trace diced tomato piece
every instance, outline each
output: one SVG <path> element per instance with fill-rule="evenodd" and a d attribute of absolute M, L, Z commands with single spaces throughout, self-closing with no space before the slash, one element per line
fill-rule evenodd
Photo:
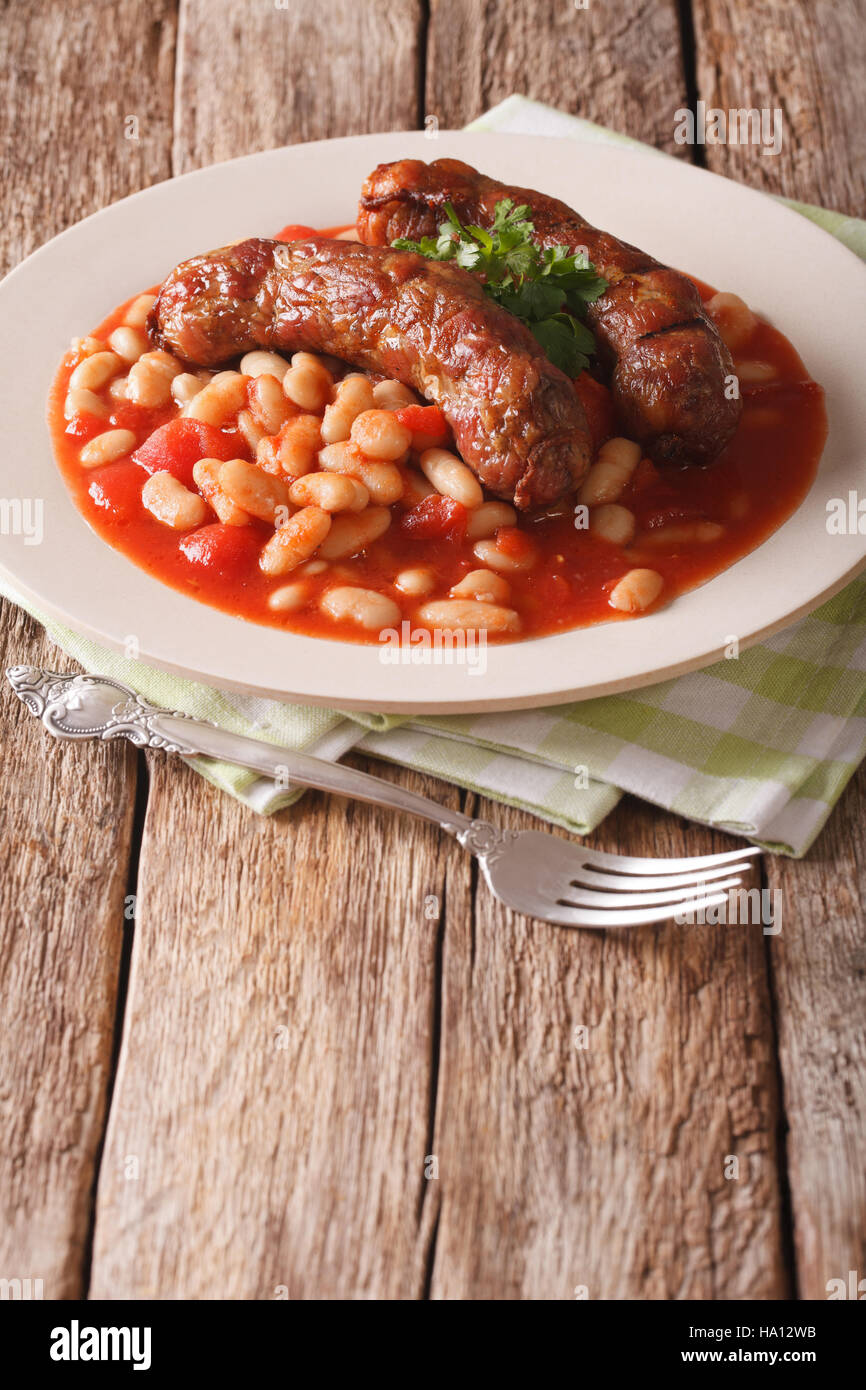
<path fill-rule="evenodd" d="M 150 474 L 159 471 L 168 471 L 188 488 L 194 488 L 192 469 L 200 458 L 215 458 L 227 461 L 237 455 L 237 439 L 212 426 L 191 418 L 177 418 L 160 427 L 150 435 L 132 456 L 134 462 Z"/>
<path fill-rule="evenodd" d="M 432 405 L 423 406 L 418 404 L 413 404 L 396 411 L 397 418 L 413 435 L 412 446 L 417 450 L 444 445 L 451 440 L 451 430 L 443 413 L 439 407 Z"/>
<path fill-rule="evenodd" d="M 612 396 L 607 387 L 595 380 L 585 369 L 574 382 L 574 387 L 584 409 L 591 437 L 593 448 L 597 449 L 606 439 L 613 437 L 616 433 L 616 421 Z"/>
<path fill-rule="evenodd" d="M 400 530 L 411 539 L 423 540 L 440 538 L 459 539 L 465 535 L 467 520 L 467 509 L 457 501 L 437 494 L 428 496 L 404 515 L 400 523 Z"/>
<path fill-rule="evenodd" d="M 319 234 L 315 229 L 303 224 L 288 224 L 279 231 L 274 239 L 283 242 L 289 242 L 299 240 L 303 240 Z"/>
<path fill-rule="evenodd" d="M 144 480 L 141 470 L 130 459 L 103 466 L 93 473 L 88 486 L 88 493 L 94 504 L 118 522 L 127 522 L 142 514 L 141 493 Z"/>
<path fill-rule="evenodd" d="M 251 525 L 240 527 L 216 523 L 201 527 L 185 536 L 180 543 L 179 549 L 190 563 L 201 566 L 228 578 L 239 578 L 255 564 L 263 543 L 263 538 L 259 528 Z"/>
<path fill-rule="evenodd" d="M 504 554 L 515 560 L 521 560 L 534 553 L 535 548 L 532 542 L 526 534 L 515 526 L 505 526 L 497 529 L 496 534 L 496 547 Z"/>

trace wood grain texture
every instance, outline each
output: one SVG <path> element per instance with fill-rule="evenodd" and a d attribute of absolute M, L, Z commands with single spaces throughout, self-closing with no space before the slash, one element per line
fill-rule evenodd
<path fill-rule="evenodd" d="M 140 904 L 125 1035 L 98 1195 L 92 1290 L 98 1296 L 273 1298 L 283 1288 L 293 1296 L 421 1296 L 434 1211 L 423 1180 L 434 1064 L 436 919 L 423 916 L 425 897 L 444 897 L 443 845 L 431 831 L 397 823 L 385 813 L 310 797 L 299 809 L 275 820 L 261 821 L 189 774 L 156 758 L 140 865 Z M 321 8 L 302 2 L 274 12 L 260 5 L 190 4 L 182 9 L 175 158 L 178 169 L 277 143 L 413 122 L 417 106 L 417 6 L 343 5 L 329 11 L 329 72 L 310 58 L 322 48 Z M 140 1178 L 127 1179 L 123 1164 L 130 1154 L 140 1160 Z M 460 883 L 467 912 L 470 870 L 464 863 Z"/>
<path fill-rule="evenodd" d="M 784 931 L 772 940 L 771 953 L 778 1018 L 780 1058 L 788 1132 L 787 1149 L 800 1298 L 826 1299 L 828 1280 L 839 1278 L 847 1283 L 849 1270 L 856 1270 L 858 1279 L 866 1277 L 866 1042 L 863 1021 L 866 1016 L 866 869 L 866 773 L 862 767 L 806 861 L 773 861 L 772 877 L 783 896 Z"/>
<path fill-rule="evenodd" d="M 301 141 L 385 130 L 415 128 L 419 120 L 418 95 L 422 7 L 419 0 L 330 0 L 326 7 L 316 0 L 181 0 L 176 96 L 175 173 L 240 155 Z"/>
<path fill-rule="evenodd" d="M 315 795 L 277 819 L 261 821 L 181 767 L 155 756 L 138 886 L 138 912 L 125 1031 L 99 1183 L 91 1291 L 96 1297 L 574 1298 L 766 1298 L 789 1296 L 776 1133 L 782 1126 L 769 983 L 778 1021 L 799 1293 L 824 1298 L 826 1280 L 864 1267 L 862 1038 L 852 1029 L 863 1005 L 862 778 L 807 864 L 770 861 L 770 885 L 783 887 L 786 926 L 767 952 L 756 928 L 660 928 L 625 935 L 564 932 L 499 910 L 455 847 L 425 826 Z M 516 89 L 673 150 L 674 112 L 686 99 L 675 3 L 572 6 L 565 0 L 430 0 L 375 0 L 321 7 L 310 0 L 180 0 L 177 85 L 173 95 L 175 12 L 168 0 L 32 5 L 14 0 L 0 24 L 0 140 L 8 207 L 4 247 L 12 261 L 67 221 L 167 174 L 289 141 L 419 125 L 425 110 L 457 126 Z M 0 1277 L 44 1278 L 46 1298 L 81 1293 L 93 1176 L 104 1117 L 134 774 L 128 749 L 52 748 L 7 695 L 2 706 L 0 934 L 6 1053 L 0 1111 L 16 1108 L 0 1144 Z M 708 152 L 710 165 L 754 183 L 853 210 L 862 192 L 861 34 L 852 31 L 863 0 L 814 4 L 696 0 L 699 96 L 726 106 L 790 103 L 780 159 L 720 146 Z M 636 854 L 700 853 L 731 844 L 627 799 L 592 842 Z M 60 662 L 27 619 L 7 608 L 6 661 Z M 371 769 L 457 806 L 459 794 L 442 784 L 378 764 Z M 483 802 L 480 813 L 517 828 L 537 821 Z M 725 1178 L 726 1156 L 738 1158 L 739 1177 Z M 139 140 L 126 139 L 126 117 L 135 116 Z"/>
<path fill-rule="evenodd" d="M 443 1026 L 434 1150 L 440 1163 L 441 1211 L 431 1289 L 433 1297 L 469 1299 L 733 1299 L 786 1297 L 775 1137 L 779 1116 L 763 943 L 759 928 L 673 925 L 619 933 L 571 932 L 516 917 L 479 891 L 471 920 L 449 913 L 444 940 Z M 675 855 L 727 848 L 729 843 L 628 798 L 590 842 L 598 847 L 640 854 Z M 516 827 L 533 825 L 530 817 L 482 802 L 479 814 Z"/>
<path fill-rule="evenodd" d="M 110 1068 L 135 780 L 135 754 L 127 747 L 82 748 L 53 742 L 4 681 L 0 702 L 3 747 L 0 762 L 0 1031 L 4 1043 L 0 1085 L 0 1278 L 42 1280 L 46 1299 L 82 1297 L 96 1160 L 104 1128 L 107 1084 Z M 23 612 L 6 604 L 0 633 L 0 669 L 19 663 L 69 670 L 72 665 Z"/>
<path fill-rule="evenodd" d="M 786 1145 L 798 1289 L 801 1299 L 826 1299 L 828 1280 L 866 1271 L 866 1103 L 863 1021 L 866 998 L 866 923 L 863 912 L 864 774 L 861 770 L 816 846 L 802 863 L 776 858 L 767 860 L 768 886 L 782 892 L 784 928 L 769 944 L 787 1132 Z M 784 139 L 779 156 L 765 156 L 755 147 L 725 145 L 706 147 L 707 166 L 755 186 L 860 216 L 866 213 L 866 10 L 863 0 L 762 0 L 748 5 L 726 0 L 694 0 L 699 94 L 710 106 L 781 109 Z"/>
<path fill-rule="evenodd" d="M 259 819 L 177 764 L 155 758 L 139 880 L 140 898 L 125 1034 L 99 1185 L 92 1294 L 104 1298 L 420 1298 L 435 1213 L 423 1174 L 429 1143 L 435 1024 L 436 955 L 440 913 L 469 918 L 469 867 L 430 826 L 310 793 L 291 813 Z M 401 772 L 398 779 L 430 795 L 443 787 Z"/>
<path fill-rule="evenodd" d="M 135 757 L 125 745 L 56 747 L 3 682 L 0 773 L 0 944 L 3 1053 L 0 1140 L 0 1277 L 43 1279 L 45 1298 L 80 1296 L 84 1290 L 92 1188 L 105 1119 L 135 782 Z M 4 5 L 0 27 L 0 153 L 6 214 L 0 227 L 0 259 L 5 270 L 70 222 L 169 173 L 173 25 L 173 7 L 162 0 L 116 6 L 108 0 L 32 5 L 15 0 Z M 0 607 L 1 665 L 30 664 L 65 670 L 71 665 L 22 612 L 4 601 Z M 138 139 L 126 139 L 125 117 L 138 116 Z"/>
<path fill-rule="evenodd" d="M 866 6 L 861 0 L 694 0 L 698 95 L 711 106 L 726 110 L 744 108 L 781 110 L 784 138 L 779 155 L 764 155 L 757 145 L 706 146 L 707 166 L 749 184 L 861 217 L 866 215 Z"/>
<path fill-rule="evenodd" d="M 56 0 L 34 5 L 25 0 L 6 0 L 0 25 L 0 161 L 4 174 L 4 214 L 2 237 L 7 268 L 65 227 L 114 200 L 169 176 L 175 16 L 171 0 L 123 0 L 76 0 L 75 6 Z"/>
<path fill-rule="evenodd" d="M 443 128 L 463 126 L 514 92 L 555 106 L 681 155 L 685 151 L 674 143 L 674 111 L 684 104 L 686 92 L 676 5 L 672 0 L 630 0 L 614 5 L 591 0 L 584 10 L 568 0 L 431 0 L 427 57 L 426 111 L 437 116 Z"/>

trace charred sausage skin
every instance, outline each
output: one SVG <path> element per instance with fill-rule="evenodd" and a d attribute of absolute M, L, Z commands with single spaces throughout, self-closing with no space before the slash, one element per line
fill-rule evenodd
<path fill-rule="evenodd" d="M 441 159 L 428 165 L 414 159 L 379 165 L 365 183 L 360 201 L 358 227 L 362 240 L 370 245 L 389 245 L 399 237 L 418 238 L 435 234 L 444 216 L 444 203 L 451 202 L 461 220 L 486 226 L 492 223 L 496 204 L 505 197 L 530 207 L 537 239 L 544 247 L 563 243 L 573 250 L 582 246 L 595 267 L 609 282 L 609 288 L 588 310 L 587 319 L 596 336 L 602 363 L 608 372 L 624 433 L 640 441 L 655 460 L 679 464 L 711 462 L 731 439 L 741 415 L 741 400 L 726 398 L 726 378 L 734 373 L 731 356 L 704 310 L 696 286 L 685 276 L 664 266 L 645 253 L 596 228 L 562 202 L 534 191 L 496 182 L 459 160 Z"/>
<path fill-rule="evenodd" d="M 557 500 L 581 482 L 590 462 L 590 441 L 583 411 L 568 378 L 548 361 L 534 338 L 516 318 L 487 299 L 477 279 L 463 270 L 409 253 L 318 237 L 289 244 L 256 238 L 186 261 L 171 272 L 162 287 L 148 323 L 151 340 L 190 363 L 214 367 L 256 347 L 321 352 L 406 383 L 441 407 L 464 459 L 490 491 L 527 510 Z"/>

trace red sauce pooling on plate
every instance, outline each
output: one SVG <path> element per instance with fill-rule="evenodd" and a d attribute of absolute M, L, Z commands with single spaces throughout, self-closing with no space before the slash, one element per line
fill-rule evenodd
<path fill-rule="evenodd" d="M 532 538 L 538 557 L 532 570 L 508 573 L 508 607 L 519 613 L 522 639 L 627 616 L 610 607 L 609 592 L 629 568 L 647 567 L 661 574 L 664 584 L 655 608 L 716 575 L 765 540 L 801 503 L 815 476 L 827 430 L 822 389 L 808 375 L 792 344 L 770 325 L 760 321 L 748 345 L 748 361 L 766 364 L 768 381 L 741 381 L 744 409 L 737 435 L 718 460 L 707 468 L 661 469 L 643 459 L 619 502 L 635 514 L 637 537 L 626 549 L 576 527 L 573 499 L 551 513 L 520 517 L 519 526 L 500 531 L 498 545 L 517 558 Z M 260 571 L 257 558 L 274 528 L 257 520 L 242 528 L 219 525 L 215 516 L 196 530 L 180 533 L 158 522 L 141 504 L 141 490 L 148 473 L 129 457 L 91 469 L 81 467 L 81 445 L 107 429 L 130 429 L 140 447 L 154 431 L 181 413 L 174 403 L 151 410 L 123 401 L 112 402 L 108 420 L 82 415 L 67 424 L 63 412 L 69 378 L 78 358 L 70 352 L 59 369 L 50 396 L 49 423 L 56 458 L 78 508 L 97 534 L 150 574 L 191 597 L 248 620 L 311 635 L 377 643 L 380 635 L 324 613 L 318 605 L 323 592 L 337 584 L 366 587 L 388 593 L 415 628 L 420 599 L 403 596 L 392 582 L 398 570 L 428 567 L 437 577 L 432 599 L 443 599 L 468 571 L 484 567 L 463 533 L 459 505 L 435 498 L 407 519 L 412 504 L 395 504 L 390 528 L 362 554 L 330 564 L 324 572 L 305 578 L 307 602 L 290 612 L 273 612 L 267 601 L 279 582 Z M 253 458 L 250 447 L 237 429 L 222 429 L 218 446 L 210 439 L 208 456 Z M 115 310 L 93 332 L 103 342 L 123 320 L 128 303 Z M 192 485 L 183 459 L 177 465 L 185 485 Z M 514 636 L 489 634 L 492 641 L 515 640 Z M 695 539 L 694 522 L 703 522 L 700 541 Z M 290 226 L 284 230 L 297 235 L 308 230 Z M 714 292 L 699 284 L 704 299 Z"/>

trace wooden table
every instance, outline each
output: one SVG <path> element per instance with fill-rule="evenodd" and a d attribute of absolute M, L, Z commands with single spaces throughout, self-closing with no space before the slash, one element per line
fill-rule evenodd
<path fill-rule="evenodd" d="M 670 926 L 618 935 L 566 932 L 498 909 L 457 849 L 426 826 L 310 793 L 294 811 L 260 820 L 177 763 L 119 746 L 53 746 L 3 684 L 0 777 L 0 963 L 3 1049 L 0 1146 L 0 1276 L 42 1278 L 46 1298 L 311 1297 L 570 1299 L 583 1287 L 591 1298 L 824 1298 L 827 1279 L 866 1272 L 866 1099 L 863 1086 L 866 941 L 862 908 L 865 776 L 856 777 L 806 862 L 766 859 L 764 883 L 784 893 L 783 932 Z M 628 0 L 430 0 L 80 0 L 74 5 L 7 0 L 0 9 L 5 266 L 82 216 L 132 191 L 216 160 L 300 140 L 420 125 L 429 113 L 459 127 L 514 90 L 548 101 L 757 186 L 863 215 L 866 165 L 865 0 Z M 697 96 L 718 107 L 781 107 L 786 141 L 775 159 L 747 147 L 676 147 L 673 112 Z M 663 855 L 724 849 L 733 843 L 628 799 L 592 839 L 600 847 Z M 23 613 L 6 605 L 1 624 L 2 662 L 70 667 Z M 380 774 L 516 827 L 533 821 L 420 776 L 377 765 Z M 797 293 L 814 293 L 821 267 L 806 267 Z"/>

